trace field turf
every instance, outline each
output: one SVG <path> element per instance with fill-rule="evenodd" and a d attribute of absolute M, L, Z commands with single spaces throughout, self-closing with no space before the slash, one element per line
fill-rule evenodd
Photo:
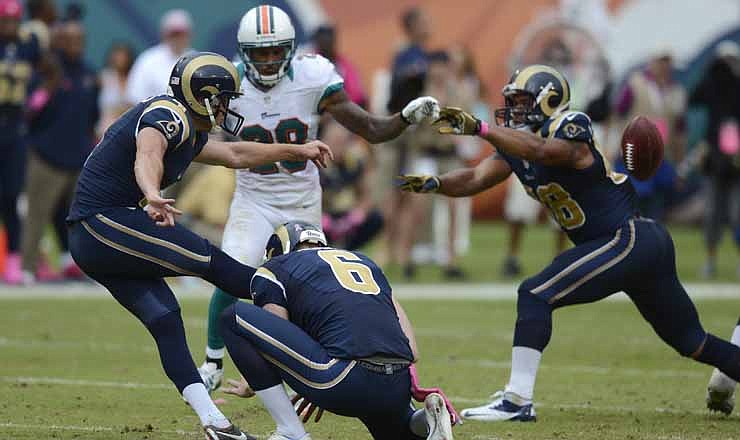
<path fill-rule="evenodd" d="M 110 298 L 91 298 L 68 300 L 3 300 L 0 309 L 0 357 L 3 366 L 0 378 L 0 439 L 151 439 L 201 438 L 196 418 L 165 378 L 148 332 Z M 740 416 L 725 418 L 704 411 L 704 392 L 710 369 L 679 357 L 657 339 L 628 301 L 609 301 L 589 306 L 561 310 L 556 313 L 553 340 L 544 357 L 536 393 L 539 421 L 533 424 L 489 424 L 468 422 L 455 431 L 458 439 L 740 439 Z M 441 384 L 459 408 L 479 404 L 506 382 L 515 304 L 511 301 L 452 301 L 406 300 L 405 305 L 417 329 L 422 358 L 419 368 L 423 384 Z M 239 424 L 264 438 L 274 425 L 255 399 L 243 400 L 228 396 L 222 410 Z M 727 336 L 738 317 L 739 300 L 699 300 L 698 307 L 708 330 Z M 369 439 L 359 422 L 327 414 L 320 424 L 308 426 L 315 439 Z M 205 299 L 184 299 L 182 303 L 190 343 L 198 361 L 204 341 Z M 236 369 L 229 363 L 226 373 L 233 378 Z"/>
<path fill-rule="evenodd" d="M 154 344 L 146 330 L 111 298 L 104 295 L 66 299 L 5 299 L 0 290 L 0 439 L 202 439 L 197 418 L 183 402 L 163 373 Z M 456 439 L 644 439 L 667 440 L 702 439 L 740 439 L 740 414 L 727 417 L 707 413 L 703 401 L 710 368 L 682 358 L 659 340 L 629 302 L 617 300 L 559 310 L 555 314 L 553 339 L 544 356 L 536 391 L 538 423 L 491 424 L 468 422 L 455 429 Z M 508 380 L 510 349 L 515 313 L 514 300 L 458 300 L 448 301 L 424 299 L 402 300 L 416 328 L 422 359 L 418 367 L 423 385 L 441 385 L 459 408 L 481 404 Z M 502 228 L 485 225 L 474 228 L 473 251 L 465 264 L 476 281 L 494 281 L 505 243 Z M 215 397 L 226 397 L 221 409 L 241 427 L 265 439 L 274 425 L 256 399 L 243 400 L 216 392 Z M 696 302 L 706 330 L 728 338 L 740 312 L 740 284 L 737 299 L 702 299 Z M 199 364 L 204 343 L 207 298 L 184 298 L 181 302 L 191 348 Z M 369 439 L 360 422 L 326 414 L 319 425 L 308 424 L 314 439 Z M 679 268 L 686 279 L 693 280 L 703 259 L 700 235 L 690 230 L 674 230 L 679 251 Z M 525 268 L 530 274 L 548 260 L 551 234 L 540 227 L 527 235 Z M 721 280 L 732 283 L 737 257 L 730 243 L 724 242 L 721 263 Z M 421 281 L 436 282 L 437 272 L 432 267 L 421 272 Z M 227 362 L 227 377 L 235 377 L 235 368 Z M 465 294 L 463 283 L 454 293 Z"/>

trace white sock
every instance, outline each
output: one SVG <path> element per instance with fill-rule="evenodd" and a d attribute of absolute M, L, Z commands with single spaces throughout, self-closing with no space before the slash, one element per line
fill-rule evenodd
<path fill-rule="evenodd" d="M 270 388 L 256 392 L 257 396 L 261 399 L 265 407 L 277 424 L 277 432 L 282 435 L 291 439 L 301 439 L 306 433 L 304 427 L 297 414 L 295 409 L 288 396 L 282 384 L 280 384 Z"/>
<path fill-rule="evenodd" d="M 230 422 L 212 401 L 203 383 L 193 383 L 184 388 L 182 395 L 189 404 L 194 410 L 200 419 L 202 426 L 212 425 L 218 428 L 226 428 L 230 426 Z"/>
<path fill-rule="evenodd" d="M 735 327 L 735 328 L 732 335 L 731 340 L 730 342 L 735 345 L 740 346 L 740 325 L 739 325 Z"/>
<path fill-rule="evenodd" d="M 208 358 L 215 359 L 223 359 L 225 355 L 225 348 L 217 349 L 213 349 L 209 347 L 206 347 L 206 355 Z"/>
<path fill-rule="evenodd" d="M 531 401 L 533 396 L 533 392 L 536 379 L 537 372 L 542 355 L 541 351 L 526 347 L 519 347 L 515 346 L 512 350 L 512 365 L 509 382 L 504 390 L 507 392 L 512 392 L 525 399 Z"/>

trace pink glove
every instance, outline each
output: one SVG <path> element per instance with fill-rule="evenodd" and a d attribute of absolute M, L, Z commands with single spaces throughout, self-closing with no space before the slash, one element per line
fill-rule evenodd
<path fill-rule="evenodd" d="M 438 393 L 443 398 L 451 419 L 451 423 L 455 425 L 462 422 L 457 412 L 449 400 L 441 389 L 437 387 L 431 388 L 423 388 L 419 386 L 418 374 L 414 363 L 409 366 L 409 372 L 411 376 L 411 389 L 412 397 L 417 401 L 422 403 L 429 394 Z"/>

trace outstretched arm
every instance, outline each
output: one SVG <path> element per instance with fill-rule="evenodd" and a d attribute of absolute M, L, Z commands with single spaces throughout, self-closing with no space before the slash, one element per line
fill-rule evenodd
<path fill-rule="evenodd" d="M 512 170 L 508 163 L 498 155 L 494 155 L 485 159 L 475 167 L 458 169 L 439 176 L 423 176 L 405 175 L 399 177 L 402 190 L 413 192 L 434 192 L 452 197 L 467 197 L 484 191 L 507 179 Z"/>
<path fill-rule="evenodd" d="M 198 162 L 238 169 L 249 168 L 281 161 L 303 161 L 312 160 L 318 167 L 326 167 L 327 159 L 333 159 L 332 151 L 322 141 L 312 141 L 304 145 L 284 144 L 267 144 L 246 141 L 236 142 L 209 141 L 204 147 L 200 154 L 194 159 Z"/>
<path fill-rule="evenodd" d="M 554 137 L 544 138 L 530 131 L 518 130 L 489 124 L 458 108 L 448 107 L 441 110 L 440 117 L 437 122 L 446 122 L 450 126 L 440 127 L 439 132 L 443 134 L 478 135 L 506 154 L 529 161 L 541 163 L 545 165 L 562 166 L 581 169 L 590 165 L 594 159 L 587 144 L 579 141 L 567 140 Z"/>
<path fill-rule="evenodd" d="M 350 101 L 345 91 L 341 90 L 324 99 L 319 106 L 320 111 L 327 111 L 344 127 L 371 143 L 378 143 L 390 140 L 401 134 L 408 125 L 416 123 L 427 117 L 435 118 L 439 110 L 435 99 L 428 97 L 418 98 L 410 103 L 400 112 L 390 116 L 383 116 L 372 114 Z"/>

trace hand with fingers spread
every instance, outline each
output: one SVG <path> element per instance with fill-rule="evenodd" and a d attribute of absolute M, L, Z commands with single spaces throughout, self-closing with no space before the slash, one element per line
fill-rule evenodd
<path fill-rule="evenodd" d="M 425 120 L 429 120 L 434 121 L 440 116 L 440 107 L 438 101 L 432 97 L 426 96 L 424 97 L 416 98 L 406 105 L 401 112 L 401 117 L 408 125 L 417 124 Z"/>
<path fill-rule="evenodd" d="M 396 177 L 396 183 L 402 191 L 420 193 L 424 193 L 437 192 L 440 186 L 439 178 L 435 176 L 425 175 L 401 175 Z"/>
<path fill-rule="evenodd" d="M 313 422 L 318 423 L 323 415 L 324 410 L 316 405 L 308 401 L 307 399 L 300 395 L 296 394 L 296 395 L 292 397 L 291 401 L 293 404 L 299 417 L 302 417 L 302 422 L 307 423 L 314 411 L 318 408 L 318 412 L 317 412 Z"/>
<path fill-rule="evenodd" d="M 228 379 L 227 382 L 229 386 L 223 387 L 222 385 L 221 390 L 225 393 L 235 395 L 244 398 L 249 398 L 255 396 L 255 392 L 254 392 L 248 382 L 242 377 L 240 381 L 232 379 Z"/>
<path fill-rule="evenodd" d="M 175 199 L 166 199 L 155 193 L 147 196 L 148 205 L 144 208 L 150 218 L 155 221 L 157 226 L 175 226 L 175 216 L 183 213 L 173 206 L 175 202 Z"/>
<path fill-rule="evenodd" d="M 439 133 L 444 134 L 469 135 L 476 135 L 481 133 L 482 122 L 471 114 L 459 108 L 453 107 L 446 107 L 440 110 L 439 118 L 433 124 L 440 124 L 447 123 L 447 126 L 443 126 L 438 129 Z"/>
<path fill-rule="evenodd" d="M 318 168 L 326 168 L 328 161 L 334 159 L 333 153 L 329 146 L 318 140 L 314 140 L 302 145 L 297 150 L 297 155 L 299 156 L 295 161 L 304 161 L 311 160 Z"/>

